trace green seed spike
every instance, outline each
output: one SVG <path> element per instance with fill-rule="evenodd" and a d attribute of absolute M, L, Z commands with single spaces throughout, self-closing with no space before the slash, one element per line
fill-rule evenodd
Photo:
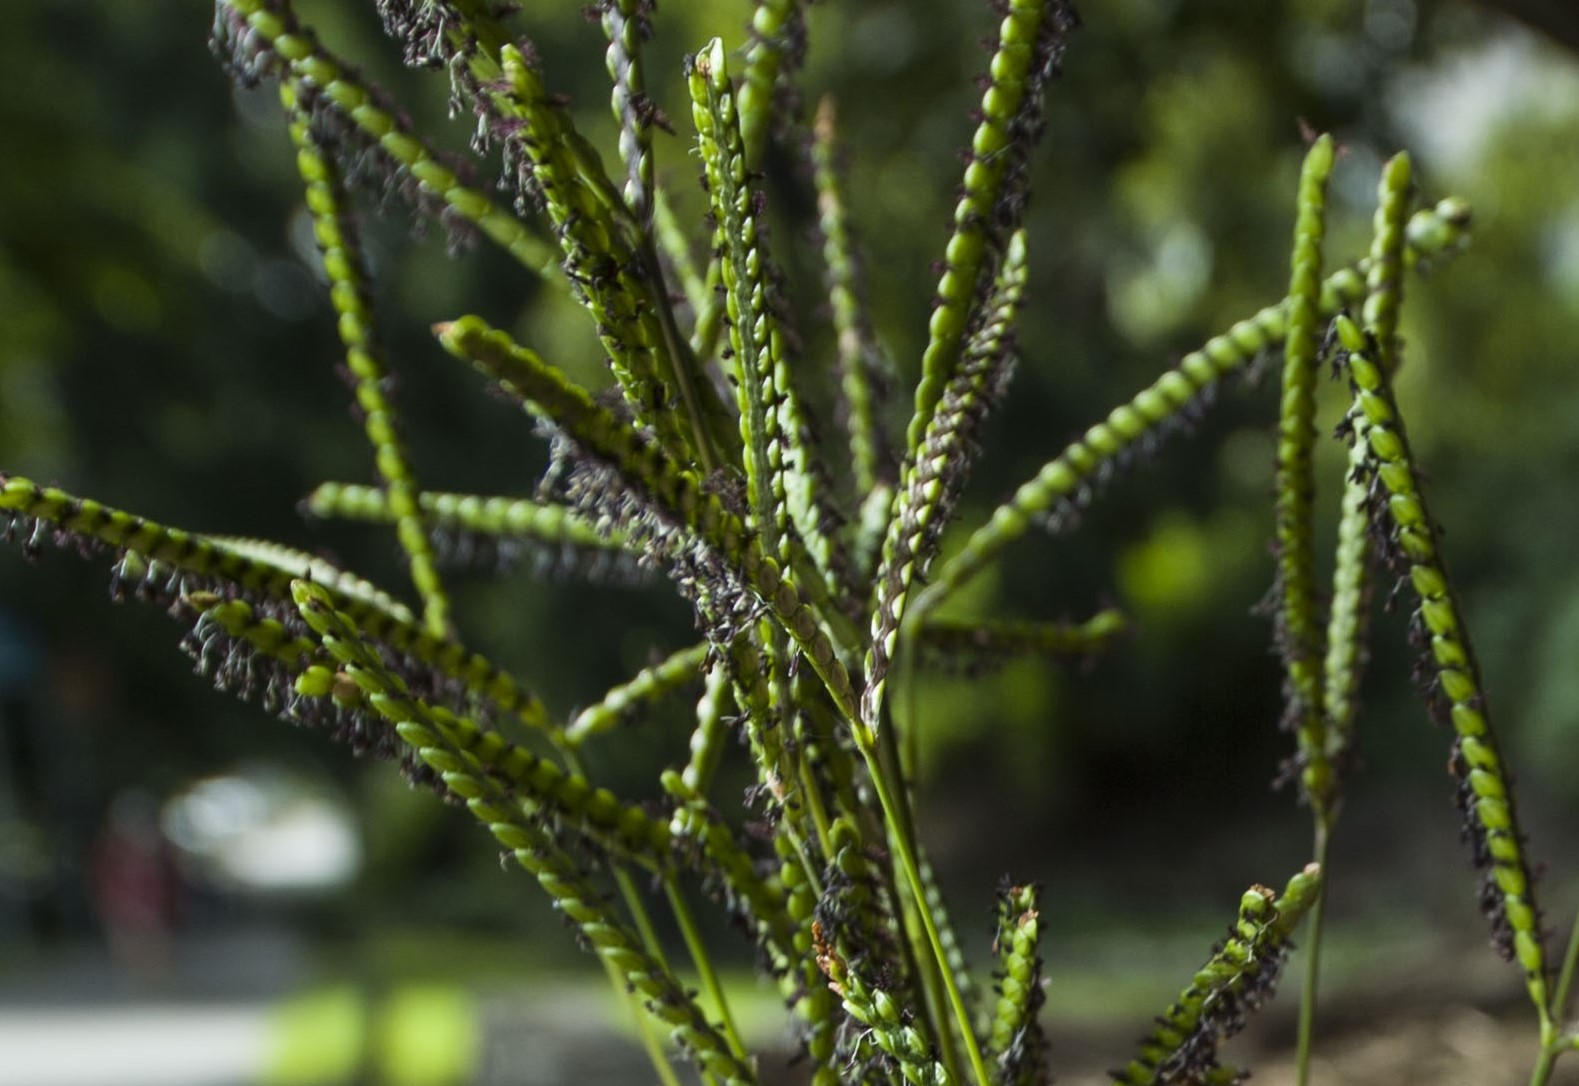
<path fill-rule="evenodd" d="M 632 488 L 646 496 L 724 559 L 770 610 L 808 658 L 846 721 L 856 721 L 856 697 L 849 676 L 819 615 L 795 578 L 784 572 L 715 493 L 705 488 L 695 474 L 677 467 L 660 448 L 594 403 L 590 396 L 532 354 L 474 316 L 436 327 L 441 343 L 455 356 L 473 361 L 544 417 L 550 418 L 588 453 L 617 471 Z"/>
<path fill-rule="evenodd" d="M 1321 878 L 1320 866 L 1312 864 L 1291 879 L 1281 895 L 1264 886 L 1253 886 L 1241 899 L 1238 916 L 1227 937 L 1173 1005 L 1157 1021 L 1138 1053 L 1123 1070 L 1114 1073 L 1114 1081 L 1125 1086 L 1145 1086 L 1222 1081 L 1217 1056 L 1218 1042 L 1242 1029 L 1247 1013 L 1258 1009 L 1273 993 L 1295 927 L 1315 901 Z"/>
<path fill-rule="evenodd" d="M 417 190 L 463 220 L 471 223 L 528 269 L 542 276 L 554 267 L 554 251 L 527 230 L 523 224 L 481 192 L 466 185 L 410 129 L 397 110 L 378 92 L 358 78 L 351 66 L 323 47 L 311 30 L 300 24 L 287 0 L 220 0 L 220 4 L 245 19 L 270 73 L 318 89 L 317 108 L 330 109 L 365 141 L 378 167 L 386 173 L 414 182 Z"/>
<path fill-rule="evenodd" d="M 716 888 L 731 911 L 747 919 L 767 955 L 774 976 L 782 976 L 790 969 L 794 929 L 785 910 L 784 890 L 780 882 L 764 879 L 753 857 L 741 847 L 733 831 L 693 787 L 684 782 L 683 775 L 667 769 L 659 779 L 664 790 L 677 804 L 670 825 L 674 837 L 688 840 L 701 848 L 719 875 Z"/>
<path fill-rule="evenodd" d="M 990 288 L 1009 233 L 1023 216 L 1025 157 L 1040 128 L 1041 91 L 1054 66 L 1065 34 L 1073 27 L 1073 16 L 1058 0 L 1009 0 L 990 67 L 960 198 L 954 210 L 953 230 L 945 251 L 945 269 L 937 285 L 937 303 L 930 320 L 928 344 L 923 356 L 914 412 L 906 436 L 907 450 L 917 450 L 975 321 L 975 313 Z"/>
<path fill-rule="evenodd" d="M 601 4 L 601 23 L 609 44 L 606 54 L 606 62 L 613 86 L 611 105 L 615 120 L 620 129 L 619 147 L 628 175 L 623 191 L 624 201 L 638 221 L 645 221 L 651 216 L 654 181 L 652 135 L 653 107 L 646 94 L 641 46 L 651 36 L 650 15 L 653 0 L 604 0 Z"/>
<path fill-rule="evenodd" d="M 461 716 L 413 695 L 404 680 L 392 671 L 346 615 L 335 610 L 330 597 L 311 582 L 298 581 L 291 585 L 298 612 L 327 650 L 365 693 L 370 704 L 409 744 L 419 748 L 419 756 L 465 799 L 473 798 L 454 786 L 449 777 L 457 772 L 508 784 L 511 806 L 530 815 L 545 815 L 582 835 L 591 844 L 613 855 L 630 858 L 655 871 L 667 870 L 673 861 L 668 823 L 653 818 L 640 807 L 620 801 L 613 794 Z"/>
<path fill-rule="evenodd" d="M 1350 451 L 1339 524 L 1324 670 L 1324 706 L 1329 726 L 1329 747 L 1337 758 L 1350 748 L 1357 709 L 1357 693 L 1364 664 L 1371 598 L 1369 484 L 1363 470 L 1369 454 L 1363 417 L 1352 417 L 1356 437 Z M 1376 340 L 1383 365 L 1391 372 L 1397 365 L 1397 316 L 1402 300 L 1405 233 L 1412 190 L 1411 164 L 1408 155 L 1401 153 L 1386 163 L 1380 180 L 1364 306 L 1365 322 Z"/>
<path fill-rule="evenodd" d="M 387 671 L 347 618 L 334 610 L 328 596 L 306 581 L 292 586 L 302 616 L 369 695 L 371 703 L 421 759 L 440 774 L 449 792 L 465 801 L 469 809 L 540 883 L 601 958 L 615 966 L 627 983 L 644 997 L 646 1009 L 671 1027 L 673 1037 L 705 1071 L 729 1083 L 754 1084 L 754 1075 L 733 1053 L 694 1001 L 666 968 L 642 949 L 639 939 L 613 914 L 539 822 L 536 804 L 552 805 L 560 815 L 580 808 L 579 817 L 590 823 L 605 818 L 606 794 L 553 767 L 560 777 L 549 798 L 531 791 L 532 799 L 523 803 L 520 796 L 527 784 L 538 786 L 545 763 L 514 747 L 498 758 L 487 734 L 467 729 L 467 722 L 410 696 L 399 679 Z M 621 833 L 650 834 L 639 808 L 629 808 L 617 817 Z"/>
<path fill-rule="evenodd" d="M 154 580 L 172 573 L 188 575 L 172 588 L 173 595 L 224 586 L 285 601 L 293 578 L 308 577 L 332 591 L 338 607 L 365 623 L 415 622 L 408 608 L 379 589 L 321 559 L 274 544 L 230 537 L 206 535 L 167 527 L 141 517 L 16 476 L 0 475 L 0 516 L 7 513 L 51 526 L 60 539 L 107 546 L 125 553 L 116 580 L 144 579 L 157 596 L 161 588 Z"/>
<path fill-rule="evenodd" d="M 564 254 L 565 269 L 577 295 L 595 321 L 612 371 L 637 420 L 653 431 L 672 454 L 690 456 L 700 435 L 700 407 L 691 388 L 683 411 L 672 411 L 670 402 L 681 395 L 671 381 L 679 374 L 657 314 L 667 303 L 656 295 L 640 257 L 640 231 L 591 147 L 580 137 L 519 49 L 506 45 L 499 55 L 508 90 L 508 115 L 521 126 L 507 137 L 507 146 L 530 168 L 530 184 L 540 193 Z"/>
<path fill-rule="evenodd" d="M 1329 134 L 1316 138 L 1306 156 L 1301 174 L 1289 289 L 1275 483 L 1277 582 L 1277 642 L 1284 660 L 1285 723 L 1298 737 L 1302 791 L 1320 818 L 1325 817 L 1333 798 L 1334 772 L 1327 753 L 1322 698 L 1321 662 L 1324 650 L 1315 585 L 1312 449 L 1315 441 L 1315 396 L 1319 348 L 1318 329 L 1327 182 L 1335 160 L 1335 144 Z"/>
<path fill-rule="evenodd" d="M 706 672 L 704 690 L 697 704 L 697 723 L 689 741 L 690 757 L 680 777 L 687 789 L 699 796 L 706 795 L 723 753 L 723 740 L 727 730 L 726 715 L 733 704 L 729 675 L 726 669 L 715 661 Z"/>
<path fill-rule="evenodd" d="M 873 493 L 881 477 L 892 478 L 895 472 L 894 454 L 884 424 L 885 397 L 898 382 L 890 360 L 877 344 L 859 279 L 859 262 L 847 219 L 835 149 L 835 106 L 827 96 L 820 103 L 815 125 L 812 158 L 828 296 L 836 338 L 844 423 L 848 433 L 854 494 L 861 496 Z"/>
<path fill-rule="evenodd" d="M 993 943 L 997 957 L 997 997 L 989 1030 L 988 1055 L 998 1065 L 1002 1086 L 1032 1086 L 1045 1080 L 1046 1064 L 1046 1042 L 1036 1017 L 1044 999 L 1040 945 L 1039 890 L 1035 885 L 1005 887 L 999 894 L 997 928 Z"/>
<path fill-rule="evenodd" d="M 644 669 L 629 681 L 610 690 L 600 703 L 582 710 L 564 731 L 564 740 L 575 746 L 594 736 L 604 734 L 640 713 L 654 702 L 681 688 L 697 681 L 710 648 L 706 641 L 677 651 L 658 663 Z"/>
<path fill-rule="evenodd" d="M 892 1063 L 894 1070 L 907 1086 L 948 1086 L 953 1080 L 942 1063 L 935 1058 L 933 1043 L 924 1026 L 925 1016 L 913 1013 L 895 1000 L 891 992 L 879 986 L 853 963 L 845 945 L 834 945 L 822 923 L 813 924 L 817 963 L 833 991 L 842 998 L 845 1010 L 869 1030 L 867 1037 Z"/>
<path fill-rule="evenodd" d="M 959 369 L 949 378 L 937 409 L 931 416 L 903 478 L 879 566 L 862 704 L 863 721 L 870 731 L 879 728 L 887 676 L 913 582 L 926 574 L 970 466 L 977 433 L 1013 363 L 1013 329 L 1017 309 L 1023 294 L 1027 274 L 1025 237 L 1022 230 L 1010 240 L 998 278 L 979 325 L 965 347 Z"/>
<path fill-rule="evenodd" d="M 603 534 L 596 525 L 567 508 L 523 498 L 425 491 L 417 495 L 422 511 L 433 526 L 453 531 L 500 537 L 517 537 L 548 546 L 640 554 L 620 533 Z M 303 511 L 315 517 L 390 524 L 395 517 L 382 488 L 339 482 L 326 482 L 319 485 L 302 503 Z"/>
<path fill-rule="evenodd" d="M 1406 574 L 1420 604 L 1416 622 L 1429 650 L 1424 666 L 1436 679 L 1431 694 L 1434 709 L 1451 722 L 1457 738 L 1451 767 L 1460 780 L 1460 796 L 1475 861 L 1485 872 L 1481 899 L 1493 924 L 1493 938 L 1500 951 L 1521 965 L 1530 997 L 1543 1017 L 1549 1013 L 1545 954 L 1530 867 L 1516 813 L 1507 769 L 1488 715 L 1483 682 L 1463 614 L 1441 555 L 1439 531 L 1427 507 L 1402 416 L 1394 399 L 1387 370 L 1377 362 L 1377 343 L 1348 317 L 1337 318 L 1340 344 L 1348 354 L 1348 372 L 1355 391 L 1355 414 L 1364 416 L 1369 473 L 1376 482 L 1373 516 L 1387 532 L 1385 546 L 1395 567 Z"/>
<path fill-rule="evenodd" d="M 925 615 L 976 574 L 1039 519 L 1051 517 L 1056 524 L 1066 524 L 1091 495 L 1097 482 L 1115 465 L 1154 444 L 1203 408 L 1222 378 L 1245 369 L 1262 352 L 1277 345 L 1287 332 L 1286 302 L 1267 307 L 1187 355 L 1144 390 L 1089 429 L 1020 488 L 932 574 L 932 584 L 917 598 L 913 612 Z M 1406 262 L 1414 266 L 1453 254 L 1465 242 L 1470 211 L 1462 201 L 1450 198 L 1415 214 L 1409 223 Z M 1330 275 L 1323 285 L 1318 313 L 1325 320 L 1364 297 L 1366 261 Z"/>
<path fill-rule="evenodd" d="M 805 34 L 804 18 L 799 0 L 756 0 L 750 30 L 752 41 L 746 52 L 745 77 L 739 91 L 740 128 L 744 139 L 747 166 L 754 169 L 760 164 L 769 132 L 769 123 L 783 112 L 774 108 L 775 93 L 780 81 L 798 67 L 804 54 Z"/>
<path fill-rule="evenodd" d="M 844 561 L 835 538 L 822 529 L 830 522 L 800 404 L 791 377 L 774 298 L 776 275 L 768 252 L 765 216 L 760 212 L 760 191 L 750 184 L 736 98 L 721 40 L 715 39 L 688 65 L 688 81 L 715 226 L 714 247 L 720 254 L 746 480 L 752 527 L 763 537 L 764 548 L 784 562 L 792 522 L 825 581 Z"/>
<path fill-rule="evenodd" d="M 324 152 L 311 128 L 310 115 L 301 100 L 302 87 L 288 78 L 279 87 L 299 170 L 306 188 L 306 200 L 345 351 L 346 364 L 355 381 L 354 391 L 366 434 L 374 450 L 376 467 L 384 482 L 399 541 L 407 556 L 411 577 L 424 604 L 424 621 L 431 632 L 442 637 L 453 632 L 449 601 L 434 560 L 428 527 L 416 497 L 419 487 L 409 464 L 409 455 L 400 436 L 395 411 L 384 391 L 387 366 L 368 291 L 369 278 L 337 165 Z"/>
<path fill-rule="evenodd" d="M 421 626 L 404 607 L 394 610 L 348 606 L 343 593 L 337 591 L 336 607 L 354 619 L 362 636 L 433 670 L 446 681 L 454 683 L 464 697 L 492 711 L 509 715 L 530 729 L 547 730 L 550 723 L 545 705 L 518 680 L 454 638 L 436 636 Z M 339 573 L 323 562 L 270 543 L 226 537 L 209 537 L 237 553 L 273 563 L 280 572 L 279 588 L 269 594 L 289 600 L 291 580 L 302 577 L 336 589 L 343 588 L 325 576 Z M 360 584 L 346 574 L 337 574 L 343 580 Z"/>

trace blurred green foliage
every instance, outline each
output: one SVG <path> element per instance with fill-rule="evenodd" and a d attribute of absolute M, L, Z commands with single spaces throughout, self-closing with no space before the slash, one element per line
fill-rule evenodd
<path fill-rule="evenodd" d="M 1497 704 L 1533 810 L 1579 806 L 1579 564 L 1573 562 L 1579 439 L 1579 66 L 1572 55 L 1472 5 L 1404 0 L 1289 0 L 1280 4 L 1126 2 L 1091 6 L 1051 95 L 1029 222 L 1033 267 L 1018 388 L 1001 413 L 961 513 L 974 522 L 1076 433 L 1186 350 L 1282 294 L 1302 125 L 1335 132 L 1348 153 L 1335 181 L 1332 261 L 1363 251 L 1377 164 L 1399 146 L 1413 149 L 1425 195 L 1462 194 L 1477 212 L 1473 250 L 1426 281 L 1411 281 L 1402 388 Z M 356 527 L 302 524 L 292 506 L 320 478 L 367 480 L 372 466 L 335 375 L 332 319 L 314 284 L 294 171 L 272 93 L 235 95 L 203 47 L 209 13 L 201 0 L 139 4 L 0 4 L 0 119 L 8 160 L 0 175 L 0 465 L 173 523 L 329 549 L 384 584 L 401 584 L 393 548 Z M 1230 391 L 1195 435 L 1115 487 L 1074 537 L 1024 543 L 960 602 L 981 614 L 1076 618 L 1116 601 L 1141 629 L 1089 675 L 1018 666 L 988 679 L 917 675 L 898 704 L 920 713 L 945 863 L 950 844 L 974 843 L 970 864 L 999 868 L 1011 858 L 987 831 L 1000 819 L 1051 842 L 1168 839 L 1155 828 L 1208 812 L 1224 826 L 1287 801 L 1266 788 L 1291 741 L 1276 731 L 1278 674 L 1265 621 L 1248 613 L 1268 588 L 1273 398 L 1268 386 Z M 961 0 L 824 2 L 813 8 L 805 94 L 837 97 L 881 335 L 904 373 L 913 375 L 959 164 L 989 7 Z M 46 650 L 45 712 L 76 724 L 94 793 L 133 779 L 164 789 L 247 751 L 355 774 L 344 757 L 190 681 L 158 616 L 102 605 L 98 576 L 53 553 L 31 570 L 10 550 L 0 556 L 0 598 Z M 425 484 L 527 494 L 543 461 L 517 416 L 440 357 L 426 326 L 464 308 L 530 331 L 545 355 L 586 377 L 596 356 L 587 324 L 485 249 L 451 262 L 438 238 L 409 241 L 396 215 L 370 233 L 409 437 Z M 459 584 L 456 609 L 471 641 L 540 684 L 549 705 L 566 712 L 689 636 L 683 610 L 666 589 L 574 588 L 520 574 Z M 1401 621 L 1387 623 L 1361 722 L 1366 759 L 1385 788 L 1431 788 L 1445 808 L 1444 749 L 1410 694 Z M 470 133 L 445 121 L 445 80 L 401 69 L 369 6 L 302 0 L 302 14 L 454 147 Z M 612 146 L 599 34 L 573 4 L 535 5 L 517 20 L 597 141 Z M 736 0 L 665 3 L 649 70 L 672 75 L 654 93 L 681 135 L 659 141 L 659 171 L 694 175 L 677 60 L 711 26 L 747 18 Z M 815 212 L 800 164 L 781 151 L 769 159 L 770 204 L 796 310 L 815 315 L 822 305 L 806 239 Z M 411 825 L 372 842 L 387 878 L 419 862 L 435 823 L 385 782 L 362 786 L 374 826 Z M 653 778 L 647 766 L 681 758 L 682 734 L 659 723 L 626 735 L 596 771 L 616 786 Z M 825 365 L 827 334 L 808 318 L 804 367 Z M 1340 462 L 1335 444 L 1321 461 L 1332 497 Z M 1322 425 L 1336 421 L 1340 396 L 1328 396 Z M 702 239 L 699 198 L 684 208 Z"/>

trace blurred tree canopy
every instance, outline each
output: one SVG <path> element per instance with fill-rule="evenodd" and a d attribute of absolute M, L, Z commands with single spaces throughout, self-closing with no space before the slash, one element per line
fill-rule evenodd
<path fill-rule="evenodd" d="M 1541 803 L 1579 807 L 1579 563 L 1574 563 L 1579 410 L 1579 71 L 1574 10 L 1564 3 L 1293 0 L 1272 4 L 1120 0 L 1090 7 L 1050 95 L 1029 223 L 1033 267 L 1020 374 L 961 511 L 972 524 L 1073 436 L 1205 338 L 1283 295 L 1302 127 L 1333 131 L 1347 150 L 1335 182 L 1332 264 L 1364 252 L 1378 165 L 1399 147 L 1414 150 L 1424 199 L 1462 194 L 1477 214 L 1472 250 L 1409 288 L 1403 390 L 1514 759 Z M 333 318 L 317 288 L 292 160 L 272 92 L 234 93 L 204 48 L 209 16 L 203 2 L 0 4 L 0 128 L 9 143 L 0 181 L 0 466 L 181 526 L 277 539 L 334 555 L 387 585 L 402 585 L 393 542 L 360 528 L 302 523 L 293 505 L 319 479 L 368 480 L 372 466 L 337 377 Z M 1141 629 L 1088 675 L 1027 666 L 975 681 L 922 674 L 913 685 L 946 850 L 1005 819 L 1048 842 L 1161 839 L 1157 826 L 1212 810 L 1224 823 L 1290 802 L 1266 787 L 1291 740 L 1276 731 L 1278 678 L 1266 621 L 1248 613 L 1270 584 L 1272 388 L 1230 389 L 1198 431 L 1116 485 L 1073 537 L 1022 542 L 963 604 L 984 615 L 1075 618 L 1115 601 Z M 837 98 L 881 336 L 903 372 L 914 375 L 971 107 L 992 10 L 969 0 L 825 0 L 812 8 L 804 96 Z M 10 549 L 0 555 L 0 608 L 47 662 L 35 692 L 97 794 L 130 779 L 162 789 L 238 757 L 268 753 L 353 779 L 357 771 L 316 737 L 295 735 L 191 679 L 160 615 L 104 605 L 101 575 L 53 552 L 31 569 Z M 517 327 L 549 358 L 586 377 L 598 358 L 587 324 L 485 248 L 451 261 L 439 237 L 412 240 L 396 213 L 372 230 L 374 261 L 417 470 L 431 487 L 529 494 L 544 458 L 517 415 L 442 357 L 426 327 L 468 310 Z M 541 685 L 551 705 L 567 712 L 690 634 L 666 586 L 585 588 L 519 573 L 464 581 L 456 603 L 467 636 Z M 1443 739 L 1411 698 L 1401 615 L 1385 622 L 1360 727 L 1372 778 L 1428 790 L 1448 836 Z M 302 15 L 453 147 L 471 134 L 446 118 L 443 75 L 402 71 L 369 5 L 301 0 Z M 602 148 L 612 149 L 600 35 L 573 4 L 533 4 L 515 20 Z M 770 202 L 812 373 L 830 354 L 809 232 L 815 213 L 797 155 L 782 147 L 769 162 Z M 679 57 L 718 25 L 742 27 L 750 11 L 740 0 L 666 1 L 657 18 L 653 91 L 679 134 L 659 144 L 659 171 L 679 178 L 697 173 L 678 85 Z M 611 746 L 598 772 L 682 757 L 681 733 L 655 725 Z M 1334 443 L 1322 468 L 1334 509 L 1340 457 Z M 972 862 L 1003 866 L 1010 853 L 987 847 Z M 701 245 L 700 200 L 684 205 Z M 976 803 L 985 789 L 1008 793 L 996 808 Z"/>

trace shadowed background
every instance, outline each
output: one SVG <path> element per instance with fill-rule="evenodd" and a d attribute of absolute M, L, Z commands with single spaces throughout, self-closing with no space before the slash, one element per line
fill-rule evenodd
<path fill-rule="evenodd" d="M 1407 286 L 1400 396 L 1431 485 L 1538 857 L 1549 859 L 1548 924 L 1567 928 L 1579 794 L 1579 564 L 1573 560 L 1579 437 L 1579 30 L 1568 4 L 1315 0 L 1266 5 L 1124 1 L 1087 11 L 1050 96 L 1028 219 L 1032 267 L 1017 385 L 992 424 L 959 520 L 969 528 L 1079 432 L 1189 349 L 1283 295 L 1303 126 L 1334 132 L 1346 149 L 1332 187 L 1329 265 L 1364 253 L 1380 162 L 1401 147 L 1414 152 L 1423 200 L 1460 194 L 1476 211 L 1471 250 Z M 192 676 L 163 615 L 105 601 L 103 571 L 49 549 L 36 566 L 0 550 L 0 941 L 17 951 L 0 977 L 0 1022 L 35 1005 L 71 1005 L 97 977 L 132 1002 L 151 993 L 316 998 L 301 1019 L 375 1036 L 362 1003 L 388 1009 L 414 980 L 489 987 L 522 982 L 524 969 L 584 971 L 571 940 L 526 880 L 501 873 L 487 837 L 389 772 L 232 702 Z M 203 3 L 0 5 L 0 467 L 186 528 L 278 538 L 403 589 L 393 537 L 357 526 L 305 523 L 294 505 L 320 479 L 370 480 L 371 460 L 338 377 L 332 314 L 314 278 L 310 231 L 273 89 L 235 94 L 207 53 Z M 1279 882 L 1308 853 L 1308 815 L 1269 785 L 1287 752 L 1267 620 L 1250 613 L 1269 587 L 1275 364 L 1259 384 L 1232 382 L 1197 430 L 1110 487 L 1073 536 L 1024 539 L 957 601 L 956 615 L 1078 619 L 1107 604 L 1126 610 L 1138 632 L 1087 671 L 1026 662 L 987 677 L 906 676 L 895 702 L 918 713 L 925 829 L 961 930 L 984 960 L 991 889 L 1002 874 L 1046 883 L 1051 1020 L 1116 1036 L 1090 1058 L 1111 1064 L 1185 980 L 1251 881 Z M 1490 1031 L 1519 997 L 1518 977 L 1486 951 L 1445 764 L 1449 738 L 1429 725 L 1410 684 L 1403 612 L 1380 619 L 1360 724 L 1363 757 L 1333 849 L 1333 1030 L 1377 1007 L 1481 1014 Z M 913 380 L 981 70 L 994 19 L 985 3 L 827 3 L 813 7 L 805 96 L 837 98 L 877 326 L 905 378 Z M 363 208 L 417 476 L 432 488 L 529 495 L 545 458 L 521 417 L 440 352 L 425 329 L 460 312 L 482 312 L 585 380 L 599 372 L 590 324 L 485 246 L 452 262 L 439 236 L 412 239 L 398 210 L 382 221 Z M 529 562 L 501 576 L 452 576 L 462 633 L 567 713 L 693 634 L 666 584 L 634 588 L 534 576 Z M 769 205 L 804 348 L 798 371 L 815 386 L 831 357 L 808 183 L 793 153 L 775 152 L 766 166 Z M 680 138 L 660 138 L 658 163 L 704 238 L 678 60 L 721 26 L 740 44 L 745 4 L 669 2 L 659 13 L 649 77 Z M 600 31 L 572 5 L 538 5 L 516 20 L 600 147 L 613 157 Z M 301 2 L 303 18 L 392 89 L 425 130 L 461 148 L 469 126 L 446 120 L 443 76 L 402 71 L 369 6 Z M 171 863 L 165 949 L 119 947 L 105 844 L 141 840 Z M 595 774 L 628 795 L 654 796 L 656 769 L 685 757 L 680 713 L 629 728 L 590 753 Z M 1329 441 L 1318 460 L 1323 539 L 1331 539 L 1342 450 Z M 398 1081 L 356 1043 L 341 1081 Z M 1323 391 L 1323 430 L 1342 412 L 1338 384 Z M 1079 1066 L 1082 1040 L 1070 1036 L 1054 1067 Z M 204 973 L 202 946 L 242 964 Z"/>

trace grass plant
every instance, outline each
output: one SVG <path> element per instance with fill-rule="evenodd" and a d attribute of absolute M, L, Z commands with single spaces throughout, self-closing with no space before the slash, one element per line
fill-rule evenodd
<path fill-rule="evenodd" d="M 938 608 L 1034 525 L 1068 533 L 1107 483 L 1206 412 L 1224 381 L 1269 353 L 1283 357 L 1273 531 L 1278 579 L 1269 604 L 1285 672 L 1286 774 L 1314 816 L 1313 850 L 1272 888 L 1251 885 L 1227 933 L 1113 1077 L 1128 1086 L 1238 1081 L 1218 1049 L 1272 993 L 1300 923 L 1308 923 L 1299 1066 L 1310 1066 L 1328 842 L 1340 813 L 1377 572 L 1388 569 L 1412 594 L 1424 700 L 1452 732 L 1451 764 L 1496 946 L 1521 969 L 1539 1024 L 1535 1086 L 1579 1039 L 1567 1020 L 1577 939 L 1557 967 L 1547 949 L 1508 769 L 1492 728 L 1481 676 L 1392 386 L 1405 271 L 1455 254 L 1467 236 L 1469 209 L 1451 197 L 1417 209 L 1406 155 L 1385 165 L 1370 254 L 1334 271 L 1325 257 L 1326 185 L 1339 151 L 1331 136 L 1312 137 L 1301 181 L 1287 294 L 1188 354 L 1062 449 L 954 547 L 942 547 L 983 428 L 1011 385 L 1034 238 L 1023 227 L 1043 103 L 1077 23 L 1064 0 L 1004 0 L 999 16 L 916 374 L 888 357 L 871 316 L 841 181 L 835 104 L 804 106 L 795 81 L 809 43 L 801 0 L 756 0 L 744 49 L 699 41 L 681 73 L 655 73 L 643 49 L 656 13 L 650 0 L 597 0 L 618 137 L 607 154 L 584 136 L 537 66 L 526 16 L 477 0 L 378 0 L 385 25 L 407 63 L 444 72 L 458 110 L 476 118 L 475 163 L 454 162 L 415 132 L 398 107 L 298 19 L 289 0 L 217 0 L 213 46 L 238 83 L 277 85 L 377 482 L 323 484 L 305 502 L 311 515 L 390 525 L 407 561 L 416 607 L 320 559 L 268 543 L 176 529 L 17 476 L 0 476 L 0 510 L 30 553 L 47 540 L 111 560 L 113 590 L 166 608 L 200 670 L 224 689 L 401 767 L 413 781 L 464 807 L 554 902 L 615 984 L 670 1043 L 648 1047 L 664 1082 L 680 1057 L 704 1083 L 754 1083 L 760 1056 L 746 1049 L 693 910 L 698 895 L 734 920 L 782 998 L 812 1081 L 1030 1086 L 1058 1065 L 1043 1036 L 1041 945 L 1059 936 L 1041 921 L 1037 886 L 1006 885 L 1000 893 L 990 995 L 963 956 L 918 833 L 912 759 L 889 693 L 916 657 L 972 666 L 1021 654 L 1056 660 L 1108 651 L 1126 619 L 1111 609 L 1078 624 L 942 619 Z M 534 499 L 430 491 L 403 440 L 355 210 L 369 193 L 443 226 L 458 243 L 481 236 L 587 312 L 613 389 L 595 390 L 480 316 L 458 313 L 433 329 L 439 347 L 519 406 L 552 447 L 553 467 Z M 631 677 L 571 719 L 557 719 L 519 678 L 467 647 L 441 571 L 446 557 L 473 551 L 569 554 L 596 576 L 666 575 L 694 610 L 698 641 Z M 815 196 L 835 359 L 804 358 L 781 283 L 759 170 L 770 145 L 803 162 Z M 661 778 L 664 809 L 629 801 L 587 776 L 580 755 L 655 702 L 700 688 L 693 735 Z M 1331 599 L 1316 588 L 1314 425 L 1319 369 L 1330 361 L 1353 399 L 1341 433 L 1350 446 Z M 684 76 L 708 221 L 687 224 L 671 188 L 695 183 L 690 168 L 656 169 L 653 131 L 667 125 L 645 90 L 657 77 Z M 647 913 L 659 899 L 674 916 L 702 990 L 685 988 Z M 737 735 L 748 749 L 755 782 L 743 804 L 715 781 Z M 913 384 L 909 422 L 890 427 L 894 393 Z M 467 179 L 493 162 L 506 200 Z"/>

